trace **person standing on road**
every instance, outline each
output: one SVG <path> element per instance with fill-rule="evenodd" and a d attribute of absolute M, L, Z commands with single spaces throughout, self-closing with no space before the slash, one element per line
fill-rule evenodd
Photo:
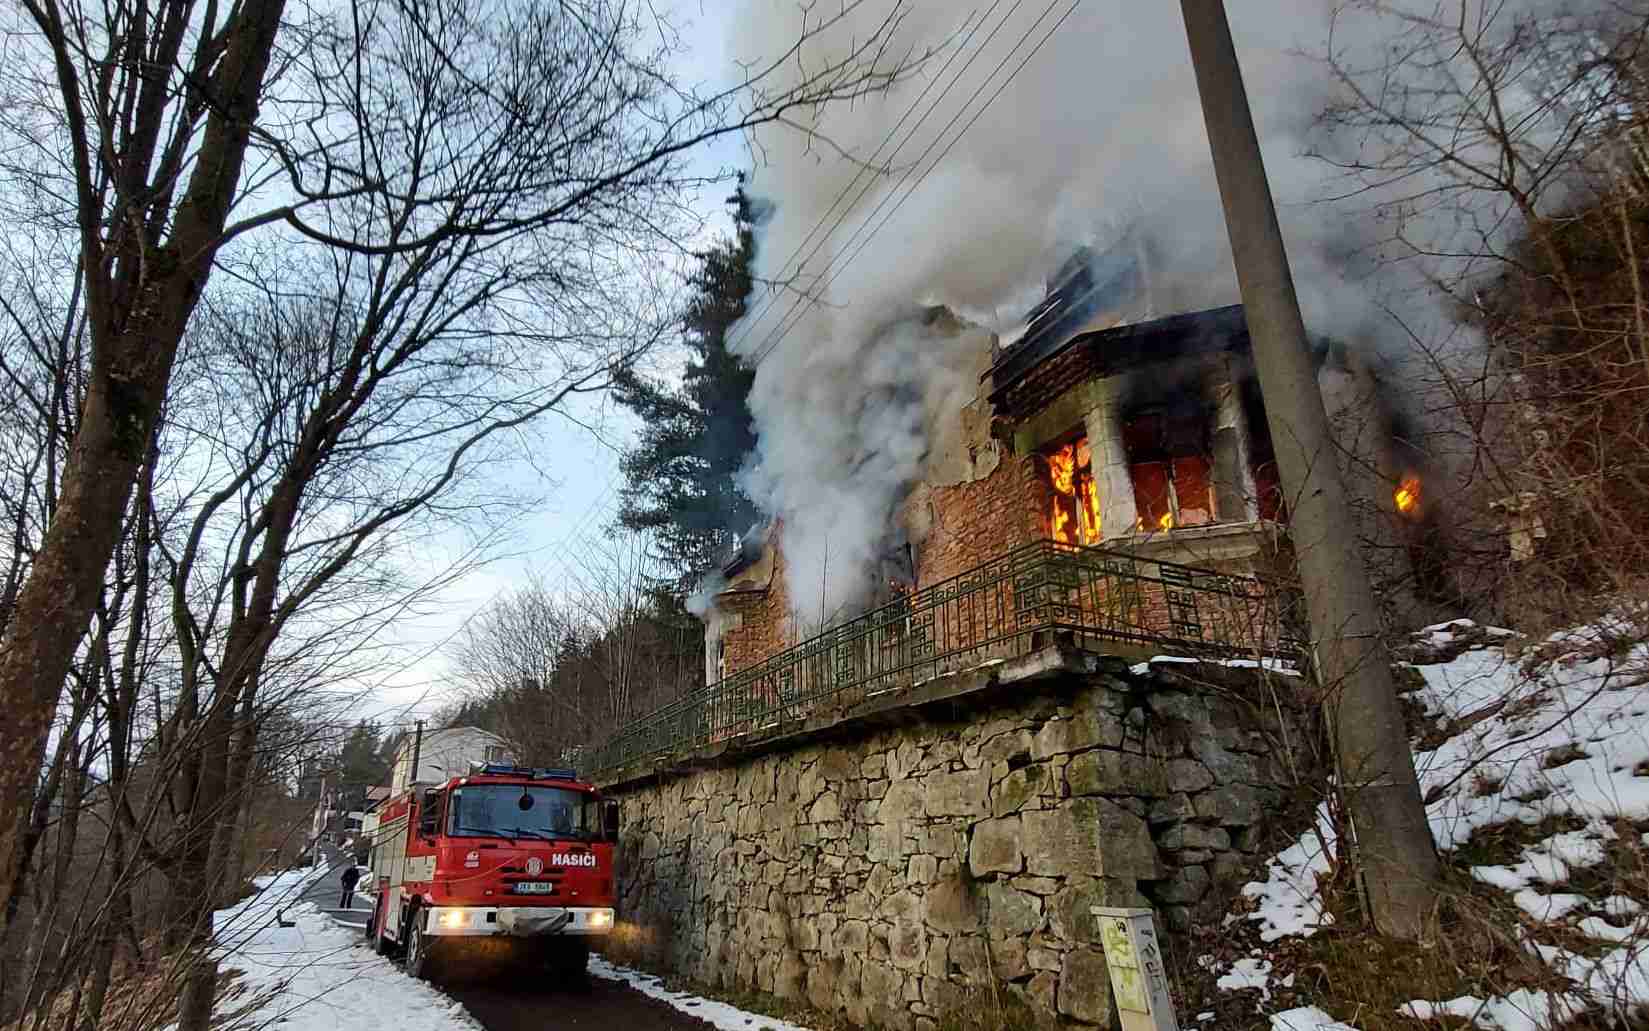
<path fill-rule="evenodd" d="M 341 876 L 342 892 L 339 908 L 347 910 L 352 909 L 352 901 L 355 887 L 360 877 L 360 870 L 356 865 L 352 864 L 345 868 Z"/>

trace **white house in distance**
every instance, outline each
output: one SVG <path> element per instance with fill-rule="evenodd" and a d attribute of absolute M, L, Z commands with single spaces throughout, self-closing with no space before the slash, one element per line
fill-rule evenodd
<path fill-rule="evenodd" d="M 496 735 L 476 727 L 460 727 L 427 732 L 422 737 L 416 774 L 412 769 L 414 742 L 409 736 L 397 750 L 391 773 L 391 793 L 396 796 L 406 791 L 414 784 L 432 783 L 467 774 L 471 763 L 498 762 L 506 759 L 508 751 L 505 741 Z"/>

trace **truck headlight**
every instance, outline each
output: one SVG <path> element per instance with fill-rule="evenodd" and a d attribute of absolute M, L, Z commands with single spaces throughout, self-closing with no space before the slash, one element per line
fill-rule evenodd
<path fill-rule="evenodd" d="M 440 926 L 451 928 L 461 927 L 467 925 L 469 921 L 469 911 L 461 910 L 450 910 L 442 913 L 439 918 Z"/>
<path fill-rule="evenodd" d="M 613 923 L 613 911 L 609 909 L 599 909 L 591 912 L 589 919 L 589 925 L 593 928 L 610 928 Z"/>

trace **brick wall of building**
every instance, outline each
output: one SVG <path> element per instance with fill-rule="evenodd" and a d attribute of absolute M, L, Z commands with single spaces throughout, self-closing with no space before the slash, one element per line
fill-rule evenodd
<path fill-rule="evenodd" d="M 795 643 L 789 594 L 782 554 L 778 554 L 775 534 L 772 574 L 764 588 L 727 593 L 720 596 L 717 603 L 720 608 L 736 615 L 723 632 L 723 649 L 724 675 L 730 675 L 751 667 Z"/>
<path fill-rule="evenodd" d="M 1004 448 L 1000 462 L 991 474 L 977 481 L 918 489 L 908 504 L 923 507 L 926 511 L 911 513 L 907 523 L 925 523 L 928 531 L 914 545 L 918 588 L 928 587 L 999 557 L 1015 548 L 1045 536 L 1038 506 L 1049 490 L 1039 481 L 1033 457 L 1015 455 Z"/>
<path fill-rule="evenodd" d="M 989 446 L 1000 449 L 989 472 L 953 483 L 917 485 L 898 517 L 910 533 L 918 592 L 1000 559 L 1017 548 L 1048 537 L 1047 518 L 1051 493 L 1041 461 L 1034 454 L 1016 455 L 1009 446 L 993 441 Z M 1065 596 L 1042 598 L 1071 607 L 1063 614 L 1049 619 L 1117 630 L 1117 640 L 1163 639 L 1208 640 L 1271 651 L 1278 642 L 1277 606 L 1196 592 L 1197 611 L 1171 610 L 1162 583 L 1116 580 L 1086 578 Z M 723 622 L 723 675 L 745 671 L 809 636 L 808 628 L 797 628 L 776 533 L 769 538 L 771 573 L 721 596 L 719 607 L 737 617 Z M 1138 552 L 1137 573 L 1154 581 L 1159 572 L 1153 558 L 1238 576 L 1276 572 L 1275 542 L 1250 534 L 1221 534 L 1218 528 L 1196 528 L 1120 544 Z M 967 624 L 982 639 L 1011 631 L 1016 612 L 1013 582 L 1005 582 L 967 601 L 944 601 L 943 619 Z M 891 657 L 864 660 L 869 669 L 898 664 Z"/>

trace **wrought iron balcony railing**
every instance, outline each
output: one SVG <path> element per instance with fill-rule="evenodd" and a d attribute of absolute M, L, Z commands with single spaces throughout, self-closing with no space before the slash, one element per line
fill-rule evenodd
<path fill-rule="evenodd" d="M 1221 658 L 1295 657 L 1299 651 L 1298 595 L 1282 585 L 1254 577 L 1225 574 L 1106 550 L 1044 541 L 1022 546 L 991 562 L 920 590 L 819 634 L 636 719 L 595 750 L 592 767 L 604 772 L 756 732 L 773 732 L 831 710 L 843 710 L 869 698 L 945 675 L 1024 655 L 1058 637 L 1092 651 L 1149 648 L 1180 655 Z"/>

